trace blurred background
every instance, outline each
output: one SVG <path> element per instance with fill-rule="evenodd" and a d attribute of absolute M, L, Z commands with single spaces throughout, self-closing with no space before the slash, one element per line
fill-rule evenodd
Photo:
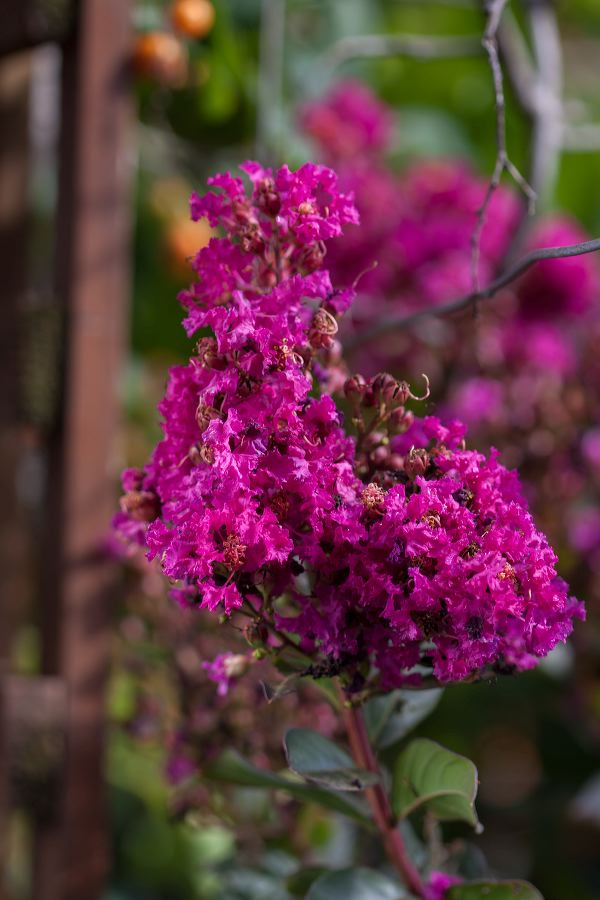
<path fill-rule="evenodd" d="M 211 175 L 251 158 L 297 166 L 309 158 L 334 162 L 361 202 L 376 245 L 384 245 L 380 224 L 391 221 L 419 229 L 430 255 L 407 266 L 396 283 L 365 282 L 360 309 L 368 317 L 407 313 L 462 293 L 476 211 L 496 157 L 494 95 L 490 69 L 479 43 L 485 22 L 481 4 L 467 0 L 168 0 L 4 0 L 0 36 L 0 248 L 2 305 L 1 576 L 0 833 L 3 899 L 143 900 L 304 897 L 294 860 L 344 865 L 358 854 L 357 834 L 342 818 L 275 793 L 232 787 L 210 778 L 207 764 L 232 745 L 260 766 L 285 767 L 281 741 L 287 723 L 305 721 L 329 734 L 336 726 L 326 701 L 307 690 L 267 705 L 257 674 L 221 698 L 201 665 L 229 644 L 211 620 L 173 608 L 156 573 L 114 547 L 110 532 L 121 467 L 143 464 L 159 433 L 157 409 L 168 367 L 190 354 L 176 295 L 193 278 L 188 259 L 210 240 L 209 224 L 188 220 L 188 197 Z M 483 835 L 448 829 L 452 852 L 473 876 L 485 871 L 532 880 L 548 900 L 592 900 L 600 896 L 600 477 L 598 261 L 588 257 L 567 290 L 586 290 L 592 299 L 577 320 L 553 320 L 549 357 L 496 352 L 497 336 L 531 291 L 550 292 L 558 277 L 519 289 L 490 315 L 441 328 L 437 322 L 389 336 L 375 354 L 347 331 L 356 364 L 390 367 L 404 378 L 430 374 L 433 394 L 428 409 L 468 415 L 486 391 L 471 422 L 475 443 L 497 446 L 510 463 L 521 466 L 536 514 L 558 548 L 561 572 L 588 606 L 588 622 L 534 674 L 448 689 L 421 731 L 477 762 Z M 559 244 L 600 234 L 600 8 L 596 0 L 514 2 L 509 7 L 505 54 L 508 147 L 512 161 L 537 184 L 539 215 Z M 386 141 L 373 152 L 353 139 L 352 123 L 371 102 L 386 122 Z M 446 231 L 463 235 L 449 260 L 431 235 L 443 216 Z M 511 386 L 502 402 L 520 416 L 488 416 L 495 383 Z M 334 270 L 342 282 L 357 245 L 336 248 Z M 532 60 L 546 100 L 532 102 L 525 57 Z M 408 34 L 439 38 L 431 54 L 397 39 Z M 445 289 L 429 296 L 414 285 L 433 284 L 440 263 Z M 508 203 L 523 203 L 518 190 L 505 178 Z M 360 844 L 366 862 L 377 862 L 378 849 Z M 547 362 L 565 349 L 569 362 L 561 367 Z M 386 186 L 376 197 L 369 188 L 373 176 Z M 469 40 L 460 53 L 452 39 Z"/>

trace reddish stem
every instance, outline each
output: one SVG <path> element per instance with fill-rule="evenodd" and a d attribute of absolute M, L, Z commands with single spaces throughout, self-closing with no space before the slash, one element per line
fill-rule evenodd
<path fill-rule="evenodd" d="M 425 888 L 419 872 L 410 858 L 395 819 L 387 794 L 381 782 L 365 790 L 366 797 L 372 812 L 375 823 L 383 841 L 387 855 L 409 889 L 419 898 L 426 898 Z M 369 739 L 361 708 L 348 705 L 344 696 L 342 696 L 342 713 L 353 757 L 358 767 L 381 776 L 381 772 Z"/>

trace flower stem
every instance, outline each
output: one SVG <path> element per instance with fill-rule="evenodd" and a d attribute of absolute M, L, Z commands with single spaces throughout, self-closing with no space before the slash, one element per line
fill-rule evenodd
<path fill-rule="evenodd" d="M 420 898 L 425 898 L 425 888 L 419 872 L 410 858 L 393 814 L 387 794 L 381 782 L 369 788 L 365 792 L 377 828 L 381 835 L 387 856 L 413 894 Z M 342 713 L 353 757 L 357 766 L 378 775 L 382 775 L 370 742 L 361 709 L 348 704 L 346 697 L 342 695 Z"/>

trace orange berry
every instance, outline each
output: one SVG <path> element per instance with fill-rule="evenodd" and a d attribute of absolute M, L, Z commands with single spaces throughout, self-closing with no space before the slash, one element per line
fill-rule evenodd
<path fill-rule="evenodd" d="M 201 39 L 207 36 L 212 29 L 215 19 L 215 10 L 210 0 L 175 0 L 171 10 L 171 19 L 174 29 L 181 34 L 194 39 Z"/>
<path fill-rule="evenodd" d="M 184 218 L 171 222 L 165 230 L 163 239 L 166 256 L 170 271 L 177 278 L 189 278 L 191 274 L 191 268 L 190 261 L 200 249 L 207 245 L 214 233 L 205 219 L 195 222 Z"/>
<path fill-rule="evenodd" d="M 176 37 L 166 32 L 155 31 L 142 34 L 137 37 L 134 48 L 133 59 L 134 68 L 138 75 L 154 80 L 165 86 L 178 87 L 184 85 L 187 77 L 187 67 L 188 61 L 186 49 Z"/>

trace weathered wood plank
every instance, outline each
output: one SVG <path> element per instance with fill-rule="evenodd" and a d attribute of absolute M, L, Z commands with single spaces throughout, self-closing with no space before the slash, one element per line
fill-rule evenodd
<path fill-rule="evenodd" d="M 31 66 L 28 53 L 6 59 L 0 59 L 0 255 L 2 322 L 0 329 L 0 495 L 2 499 L 2 515 L 0 519 L 0 679 L 0 893 L 6 852 L 9 801 L 8 792 L 8 735 L 6 726 L 4 682 L 11 668 L 12 640 L 18 618 L 23 615 L 27 546 L 26 525 L 19 497 L 18 482 L 22 453 L 20 418 L 20 351 L 21 345 L 20 318 L 27 281 L 26 239 L 28 222 L 27 187 L 29 171 L 27 146 Z"/>
<path fill-rule="evenodd" d="M 74 6 L 74 0 L 2 0 L 0 16 L 0 55 L 11 53 L 51 41 L 62 41 L 66 39 L 72 26 Z"/>
<path fill-rule="evenodd" d="M 68 689 L 67 750 L 59 826 L 39 833 L 35 893 L 35 900 L 97 900 L 101 895 L 108 859 L 108 839 L 103 772 L 103 750 L 105 723 L 105 686 L 110 650 L 110 610 L 115 591 L 115 572 L 102 556 L 101 545 L 114 509 L 114 446 L 118 413 L 118 389 L 128 316 L 129 269 L 130 100 L 127 79 L 130 32 L 130 0 L 79 0 L 74 32 L 63 46 L 61 157 L 57 230 L 57 296 L 63 308 L 65 344 L 63 354 L 62 413 L 50 441 L 44 579 L 44 672 L 64 678 Z"/>

